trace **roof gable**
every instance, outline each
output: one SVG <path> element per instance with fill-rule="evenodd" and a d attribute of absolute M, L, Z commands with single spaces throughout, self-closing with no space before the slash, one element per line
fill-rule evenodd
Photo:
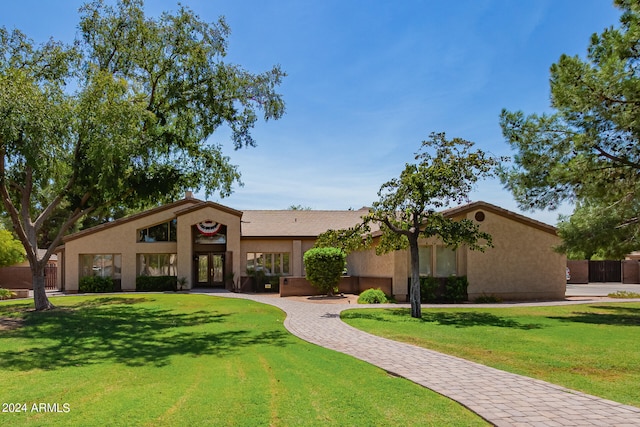
<path fill-rule="evenodd" d="M 197 204 L 204 203 L 198 199 L 186 198 L 175 202 L 154 208 L 135 214 L 102 224 L 74 233 L 68 235 L 63 238 L 63 242 L 67 242 L 73 240 L 89 235 L 134 221 L 135 221 L 166 211 L 175 211 L 180 208 L 187 207 Z"/>

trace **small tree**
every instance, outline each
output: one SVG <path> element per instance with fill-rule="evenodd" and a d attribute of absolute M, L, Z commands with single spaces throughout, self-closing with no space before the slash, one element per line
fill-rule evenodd
<path fill-rule="evenodd" d="M 0 267 L 9 266 L 24 261 L 26 258 L 24 249 L 20 241 L 14 238 L 12 234 L 7 229 L 0 228 Z"/>
<path fill-rule="evenodd" d="M 334 289 L 339 282 L 342 274 L 346 265 L 346 254 L 340 248 L 334 248 L 328 247 L 326 248 L 313 248 L 304 253 L 304 261 L 307 280 L 314 286 L 329 296 L 333 295 Z"/>
<path fill-rule="evenodd" d="M 401 249 L 409 249 L 411 269 L 410 301 L 412 317 L 421 318 L 421 304 L 419 266 L 419 239 L 436 236 L 453 249 L 465 243 L 472 250 L 482 250 L 492 246 L 491 236 L 479 230 L 479 226 L 468 219 L 455 220 L 442 214 L 439 210 L 455 203 L 468 202 L 473 185 L 481 178 L 492 175 L 500 160 L 486 154 L 482 150 L 470 151 L 474 143 L 458 138 L 447 140 L 444 133 L 432 133 L 429 140 L 422 142 L 422 151 L 416 154 L 417 163 L 406 165 L 400 176 L 382 185 L 378 193 L 380 199 L 374 203 L 370 212 L 361 223 L 349 229 L 336 231 L 330 230 L 319 237 L 320 244 L 339 241 L 351 251 L 370 245 L 371 239 L 365 235 L 371 230 L 370 222 L 379 224 L 382 235 L 376 249 L 377 255 Z"/>

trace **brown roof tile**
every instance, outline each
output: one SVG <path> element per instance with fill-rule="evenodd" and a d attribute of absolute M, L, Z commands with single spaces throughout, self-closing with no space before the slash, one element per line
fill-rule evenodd
<path fill-rule="evenodd" d="M 368 209 L 364 208 L 356 211 L 331 211 L 309 210 L 244 210 L 241 225 L 242 237 L 316 237 L 320 234 L 330 229 L 336 230 L 351 227 L 361 222 L 363 216 L 368 213 Z"/>

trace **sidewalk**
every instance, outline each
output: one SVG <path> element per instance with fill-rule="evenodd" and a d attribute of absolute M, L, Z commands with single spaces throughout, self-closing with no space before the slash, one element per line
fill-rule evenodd
<path fill-rule="evenodd" d="M 403 377 L 457 401 L 497 426 L 640 426 L 640 408 L 620 404 L 531 378 L 509 373 L 441 353 L 371 335 L 353 328 L 340 320 L 340 312 L 354 306 L 347 304 L 306 303 L 278 297 L 223 292 L 215 292 L 216 296 L 243 298 L 275 306 L 288 313 L 284 325 L 293 334 L 309 342 L 350 355 L 379 367 L 395 375 Z M 586 301 L 564 301 L 551 304 L 578 304 Z M 391 307 L 409 306 L 405 304 L 396 304 Z M 358 309 L 372 306 L 359 305 Z M 385 307 L 376 304 L 375 308 Z"/>

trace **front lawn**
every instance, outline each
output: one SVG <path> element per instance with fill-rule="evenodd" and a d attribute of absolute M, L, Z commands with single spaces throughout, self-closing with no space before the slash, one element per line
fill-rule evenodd
<path fill-rule="evenodd" d="M 160 426 L 193 425 L 276 426 L 333 425 L 337 426 L 412 425 L 487 425 L 484 421 L 458 404 L 428 390 L 345 355 L 309 344 L 289 334 L 283 326 L 284 313 L 273 307 L 248 301 L 199 295 L 163 294 L 120 294 L 103 296 L 51 298 L 58 310 L 40 313 L 31 311 L 32 301 L 0 302 L 0 369 L 2 381 L 0 389 L 0 425 L 57 425 Z"/>
<path fill-rule="evenodd" d="M 640 407 L 640 307 L 640 303 L 604 303 L 596 304 L 540 307 L 443 309 L 439 308 L 423 309 L 423 319 L 411 319 L 408 309 L 361 309 L 344 311 L 341 318 L 349 324 L 373 334 L 454 355 L 500 369 L 540 379 L 615 401 Z"/>

